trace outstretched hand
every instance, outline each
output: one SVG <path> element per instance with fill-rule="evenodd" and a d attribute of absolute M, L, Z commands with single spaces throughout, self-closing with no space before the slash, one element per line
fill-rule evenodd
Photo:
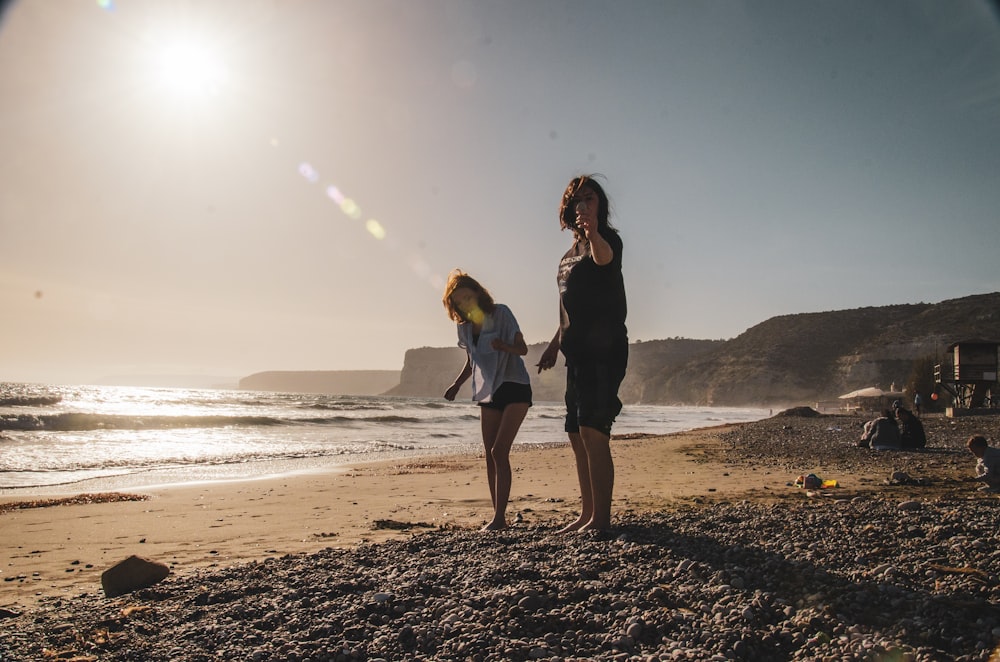
<path fill-rule="evenodd" d="M 550 369 L 555 366 L 558 355 L 559 349 L 558 345 L 553 343 L 548 346 L 543 352 L 537 364 L 539 374 L 544 370 Z"/>
<path fill-rule="evenodd" d="M 576 224 L 580 231 L 584 233 L 585 237 L 589 240 L 597 227 L 597 219 L 594 213 L 596 210 L 592 209 L 588 210 L 587 204 L 582 201 L 576 205 L 575 214 Z"/>

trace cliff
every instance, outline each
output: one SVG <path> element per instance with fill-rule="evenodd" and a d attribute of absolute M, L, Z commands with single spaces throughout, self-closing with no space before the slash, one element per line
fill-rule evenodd
<path fill-rule="evenodd" d="M 380 395 L 400 382 L 400 371 L 384 370 L 371 370 L 367 371 L 273 371 L 256 373 L 239 380 L 239 389 L 299 393 L 320 393 L 344 395 Z"/>
<path fill-rule="evenodd" d="M 949 300 L 934 304 L 923 303 L 779 316 L 762 322 L 731 340 L 668 339 L 631 343 L 628 372 L 619 393 L 625 403 L 737 406 L 788 406 L 836 399 L 838 395 L 866 386 L 897 387 L 930 391 L 935 363 L 947 362 L 946 349 L 953 342 L 975 338 L 1000 341 L 1000 292 Z M 258 373 L 240 380 L 240 389 L 424 397 L 440 397 L 464 366 L 465 353 L 457 347 L 439 348 L 424 347 L 406 351 L 402 371 L 334 371 Z M 531 344 L 526 359 L 536 401 L 562 401 L 566 371 L 561 365 L 538 376 L 535 366 L 546 344 Z M 458 396 L 459 400 L 471 398 L 470 384 Z"/>
<path fill-rule="evenodd" d="M 793 404 L 835 399 L 840 394 L 868 385 L 914 387 L 926 392 L 932 386 L 932 364 L 947 361 L 946 349 L 951 343 L 968 338 L 1000 339 L 1000 292 L 950 300 L 935 304 L 914 304 L 781 316 L 752 327 L 738 337 L 672 371 L 663 370 L 652 380 L 647 391 L 650 402 L 684 402 L 694 404 L 739 405 Z"/>
<path fill-rule="evenodd" d="M 945 350 L 951 343 L 969 338 L 1000 339 L 1000 293 L 990 293 L 930 304 L 924 303 L 778 316 L 762 322 L 729 341 L 679 339 L 655 340 L 631 344 L 628 373 L 619 393 L 625 403 L 737 406 L 770 406 L 806 404 L 835 399 L 838 395 L 865 386 L 914 385 L 924 391 L 930 390 L 932 364 L 946 360 Z M 465 358 L 460 348 L 424 348 L 407 350 L 399 385 L 387 392 L 392 395 L 439 397 L 463 367 Z M 564 371 L 561 367 L 538 375 L 533 367 L 546 344 L 531 345 L 526 357 L 536 401 L 560 401 L 563 395 Z M 470 397 L 465 389 L 459 398 Z"/>
<path fill-rule="evenodd" d="M 385 395 L 423 397 L 441 397 L 464 367 L 466 356 L 464 350 L 457 347 L 445 348 L 424 347 L 408 350 L 404 357 L 404 364 L 399 384 L 388 391 Z M 561 367 L 546 371 L 539 376 L 535 367 L 547 343 L 539 343 L 528 346 L 528 353 L 524 358 L 532 381 L 533 398 L 538 401 L 562 401 L 564 392 L 565 380 L 565 369 Z M 467 400 L 471 398 L 471 383 L 467 382 L 455 400 Z"/>

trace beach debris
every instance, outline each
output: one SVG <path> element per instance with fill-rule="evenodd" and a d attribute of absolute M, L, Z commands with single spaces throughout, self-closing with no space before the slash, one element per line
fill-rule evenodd
<path fill-rule="evenodd" d="M 795 487 L 804 488 L 809 490 L 822 489 L 829 489 L 839 487 L 838 481 L 834 479 L 825 480 L 812 473 L 804 475 L 799 475 L 794 482 Z"/>
<path fill-rule="evenodd" d="M 163 563 L 132 555 L 103 572 L 101 576 L 101 583 L 106 597 L 113 598 L 144 588 L 151 586 L 161 581 L 171 573 L 169 567 Z"/>
<path fill-rule="evenodd" d="M 405 531 L 414 528 L 435 528 L 435 525 L 424 522 L 405 522 L 389 519 L 378 519 L 373 522 L 372 529 L 384 529 L 401 530 Z"/>
<path fill-rule="evenodd" d="M 131 616 L 134 614 L 147 612 L 152 610 L 152 607 L 148 605 L 131 605 L 121 609 L 121 615 L 126 618 Z"/>
<path fill-rule="evenodd" d="M 148 495 L 108 492 L 106 493 L 85 493 L 70 497 L 16 501 L 0 504 L 0 514 L 16 510 L 24 509 L 50 507 L 54 506 L 120 502 L 129 501 L 144 501 L 150 499 Z"/>
<path fill-rule="evenodd" d="M 932 570 L 943 573 L 950 574 L 955 574 L 973 576 L 987 583 L 997 584 L 997 577 L 977 568 L 965 566 L 958 567 L 954 566 L 947 566 L 935 563 L 931 563 L 928 567 Z"/>
<path fill-rule="evenodd" d="M 914 478 L 907 473 L 903 471 L 896 470 L 891 473 L 890 476 L 886 482 L 890 485 L 906 485 L 921 486 L 930 485 L 930 480 L 923 478 Z"/>
<path fill-rule="evenodd" d="M 59 651 L 48 649 L 43 649 L 43 655 L 45 659 L 56 659 L 62 662 L 98 662 L 99 658 L 95 656 L 84 654 L 79 654 L 75 649 L 71 649 Z"/>

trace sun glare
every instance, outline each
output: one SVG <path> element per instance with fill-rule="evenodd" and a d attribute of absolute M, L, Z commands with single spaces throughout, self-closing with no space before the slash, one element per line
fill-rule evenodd
<path fill-rule="evenodd" d="M 207 45 L 188 40 L 171 42 L 159 52 L 158 71 L 160 81 L 165 89 L 174 96 L 191 99 L 217 95 L 227 80 L 228 74 L 225 65 L 215 52 Z"/>

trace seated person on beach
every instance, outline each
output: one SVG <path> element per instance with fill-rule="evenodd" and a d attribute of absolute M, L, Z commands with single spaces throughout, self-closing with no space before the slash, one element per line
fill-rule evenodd
<path fill-rule="evenodd" d="M 901 447 L 905 449 L 922 448 L 926 447 L 926 435 L 922 424 L 918 417 L 908 410 L 901 407 L 896 409 L 896 417 L 899 423 Z"/>
<path fill-rule="evenodd" d="M 900 449 L 900 440 L 899 429 L 891 410 L 883 410 L 881 416 L 865 424 L 864 431 L 858 445 L 862 447 L 869 447 L 876 450 Z"/>
<path fill-rule="evenodd" d="M 979 490 L 994 492 L 1000 492 L 1000 448 L 989 446 L 987 439 L 981 435 L 975 435 L 968 440 L 967 445 L 970 452 L 978 458 L 976 470 L 976 476 L 974 480 L 981 481 L 985 483 Z"/>

